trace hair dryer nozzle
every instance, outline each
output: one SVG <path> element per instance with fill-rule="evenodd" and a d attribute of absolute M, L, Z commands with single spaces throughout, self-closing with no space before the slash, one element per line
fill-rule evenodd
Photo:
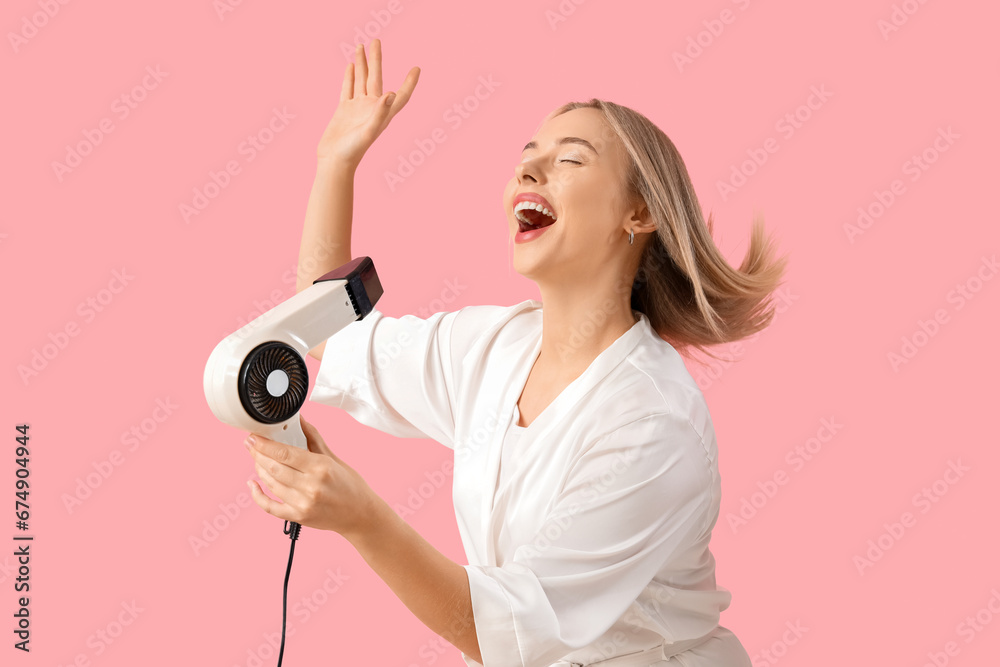
<path fill-rule="evenodd" d="M 370 257 L 364 256 L 355 259 L 325 274 L 316 280 L 313 284 L 329 280 L 345 280 L 347 290 L 358 319 L 362 319 L 373 310 L 375 304 L 383 293 L 381 285 L 373 263 Z"/>

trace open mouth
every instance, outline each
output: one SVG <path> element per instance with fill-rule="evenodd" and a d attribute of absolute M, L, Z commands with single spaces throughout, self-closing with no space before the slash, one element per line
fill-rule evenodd
<path fill-rule="evenodd" d="M 557 219 L 554 213 L 542 205 L 529 201 L 521 201 L 514 208 L 514 213 L 519 225 L 519 231 L 523 232 L 548 226 L 554 223 Z"/>

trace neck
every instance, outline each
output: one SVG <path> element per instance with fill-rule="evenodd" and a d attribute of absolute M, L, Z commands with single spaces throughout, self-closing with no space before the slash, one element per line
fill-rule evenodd
<path fill-rule="evenodd" d="M 539 285 L 542 296 L 542 310 L 543 330 L 539 361 L 564 369 L 570 374 L 577 373 L 588 365 L 604 350 L 630 329 L 639 319 L 631 310 L 631 280 L 609 281 L 605 278 L 586 284 Z"/>

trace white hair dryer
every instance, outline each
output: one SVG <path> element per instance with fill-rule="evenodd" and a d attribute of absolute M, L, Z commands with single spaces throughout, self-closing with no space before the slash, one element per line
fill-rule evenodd
<path fill-rule="evenodd" d="M 307 449 L 307 441 L 301 426 L 298 413 L 308 394 L 309 380 L 304 357 L 309 351 L 352 322 L 362 319 L 370 313 L 383 292 L 372 261 L 369 257 L 360 257 L 322 276 L 311 285 L 255 319 L 220 342 L 209 356 L 204 373 L 204 390 L 209 407 L 219 420 L 239 429 L 260 434 L 272 440 Z"/>

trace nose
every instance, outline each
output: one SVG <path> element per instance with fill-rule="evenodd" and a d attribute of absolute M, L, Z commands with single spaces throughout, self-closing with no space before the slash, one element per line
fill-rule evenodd
<path fill-rule="evenodd" d="M 530 179 L 535 182 L 539 182 L 539 178 L 543 178 L 542 171 L 535 159 L 529 159 L 521 162 L 515 168 L 515 176 L 519 182 L 523 182 L 528 179 Z"/>

